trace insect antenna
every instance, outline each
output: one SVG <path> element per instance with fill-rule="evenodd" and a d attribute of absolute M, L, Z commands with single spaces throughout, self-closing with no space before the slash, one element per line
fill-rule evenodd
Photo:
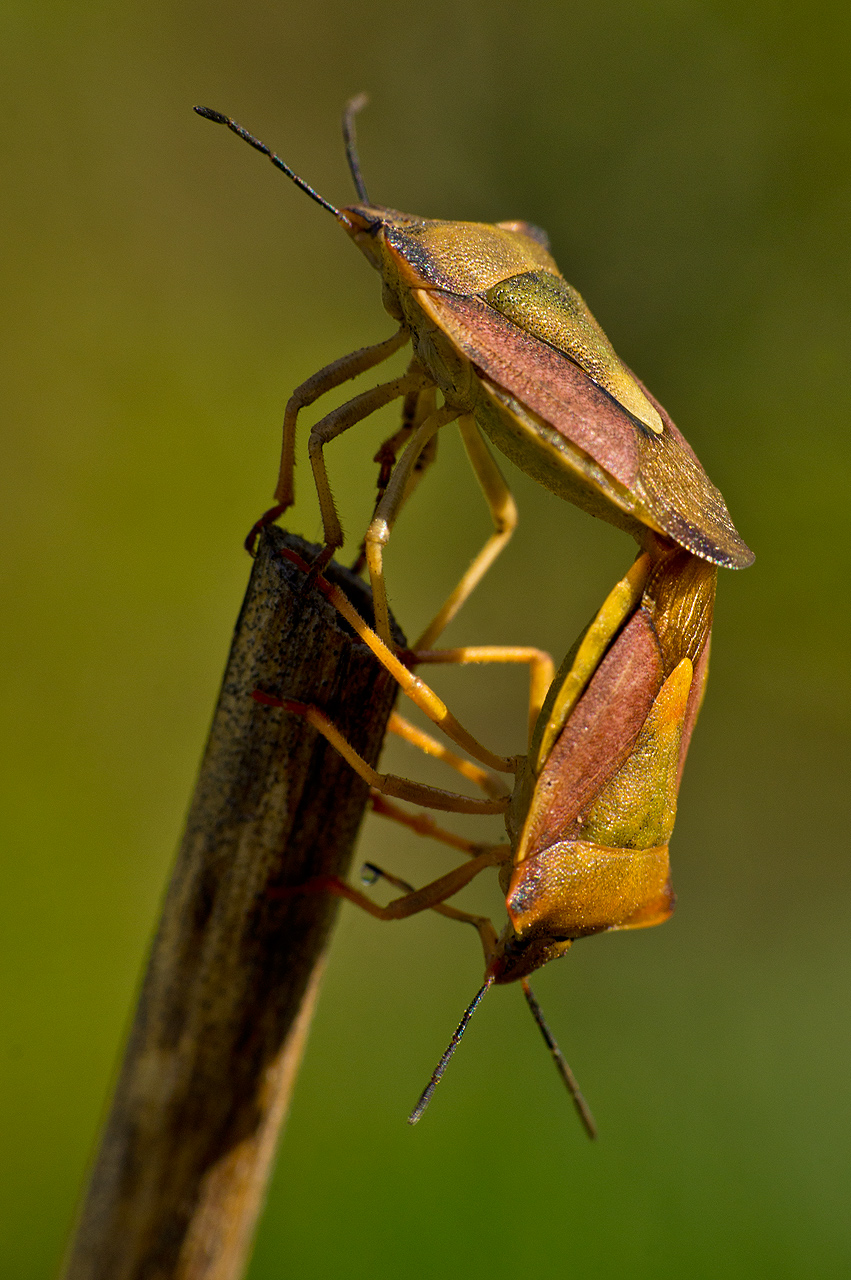
<path fill-rule="evenodd" d="M 342 124 L 347 161 L 359 198 L 366 204 L 370 204 L 369 198 L 361 172 L 357 147 L 355 117 L 367 104 L 369 100 L 365 93 L 361 93 L 349 100 L 344 110 Z"/>
<path fill-rule="evenodd" d="M 589 1138 L 593 1140 L 597 1138 L 597 1128 L 591 1111 L 579 1088 L 577 1081 L 572 1072 L 544 1018 L 543 1012 L 526 979 L 521 982 L 525 997 L 559 1073 L 574 1103 L 576 1110 Z"/>
<path fill-rule="evenodd" d="M 450 1060 L 458 1046 L 469 1022 L 481 1001 L 493 982 L 493 978 L 488 978 L 471 1002 L 464 1014 L 446 1049 L 432 1075 L 428 1084 L 421 1095 L 416 1106 L 408 1118 L 408 1123 L 412 1125 L 418 1122 L 426 1109 L 441 1078 Z"/>
<path fill-rule="evenodd" d="M 213 122 L 225 125 L 238 136 L 270 159 L 273 164 L 284 173 L 301 189 L 320 205 L 334 215 L 339 221 L 348 224 L 348 220 L 335 206 L 325 199 L 303 179 L 274 152 L 234 120 L 213 109 L 195 105 L 194 109 L 197 114 Z"/>

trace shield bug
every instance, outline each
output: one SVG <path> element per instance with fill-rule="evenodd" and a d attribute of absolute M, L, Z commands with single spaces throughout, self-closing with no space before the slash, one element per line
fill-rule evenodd
<path fill-rule="evenodd" d="M 704 690 L 717 568 L 665 539 L 657 539 L 616 586 L 553 678 L 548 656 L 537 650 L 492 647 L 415 651 L 397 657 L 358 616 L 346 598 L 320 576 L 316 582 L 398 681 L 403 691 L 473 760 L 466 760 L 395 715 L 390 730 L 444 760 L 485 791 L 481 800 L 376 772 L 356 754 L 319 708 L 255 693 L 256 700 L 303 715 L 335 745 L 372 788 L 376 810 L 466 853 L 467 862 L 417 891 L 385 872 L 374 871 L 405 892 L 383 908 L 366 894 L 335 878 L 318 878 L 302 890 L 329 891 L 344 897 L 381 919 L 399 919 L 428 908 L 475 926 L 485 953 L 485 980 L 410 1119 L 418 1121 L 475 1008 L 490 985 L 519 982 L 590 1135 L 594 1125 L 529 987 L 529 974 L 567 951 L 577 939 L 606 931 L 647 927 L 664 922 L 674 910 L 668 852 L 683 765 Z M 481 745 L 457 721 L 434 692 L 408 669 L 420 663 L 529 662 L 532 673 L 530 744 L 526 756 L 501 757 Z M 447 812 L 504 813 L 509 842 L 487 846 L 463 839 L 392 803 L 397 798 Z M 446 901 L 488 867 L 497 866 L 510 922 L 499 935 L 490 920 L 450 907 Z"/>
<path fill-rule="evenodd" d="M 286 409 L 276 503 L 248 535 L 251 544 L 260 525 L 281 515 L 293 502 L 296 423 L 300 410 L 352 378 L 376 367 L 411 341 L 414 356 L 404 374 L 359 394 L 325 416 L 311 429 L 308 447 L 321 509 L 327 560 L 344 540 L 324 462 L 324 446 L 387 403 L 403 401 L 403 428 L 383 446 L 380 496 L 363 544 L 374 596 L 377 632 L 390 644 L 382 554 L 395 521 L 422 469 L 432 459 L 437 431 L 456 420 L 494 522 L 494 532 L 416 644 L 431 646 L 509 539 L 516 523 L 515 503 L 483 436 L 531 477 L 584 510 L 630 532 L 645 547 L 660 535 L 709 563 L 740 569 L 754 559 L 733 525 L 723 500 L 671 419 L 620 359 L 578 292 L 564 278 L 550 253 L 546 233 L 523 221 L 483 223 L 421 218 L 373 203 L 368 197 L 356 152 L 353 117 L 365 99 L 351 101 L 344 116 L 345 147 L 359 202 L 339 209 L 323 198 L 263 143 L 229 117 L 207 108 L 195 107 L 201 116 L 226 126 L 265 155 L 339 222 L 381 277 L 383 306 L 400 327 L 388 340 L 340 358 L 312 376 L 294 391 Z"/>

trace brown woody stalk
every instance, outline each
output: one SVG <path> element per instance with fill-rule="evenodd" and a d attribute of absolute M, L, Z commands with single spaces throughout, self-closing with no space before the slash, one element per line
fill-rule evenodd
<path fill-rule="evenodd" d="M 256 689 L 321 705 L 364 757 L 375 763 L 396 691 L 395 684 L 317 591 L 305 589 L 305 578 L 276 553 L 284 543 L 310 558 L 314 549 L 273 527 L 264 533 L 240 616 L 176 867 L 169 887 L 117 1087 L 64 1273 L 65 1280 L 234 1280 L 243 1274 L 310 1020 L 323 953 L 338 902 L 326 894 L 281 895 L 280 890 L 322 874 L 345 874 L 367 798 L 367 787 L 320 736 L 300 717 L 255 703 L 250 694 Z M 335 576 L 363 612 L 370 613 L 369 592 L 360 581 L 339 570 Z"/>

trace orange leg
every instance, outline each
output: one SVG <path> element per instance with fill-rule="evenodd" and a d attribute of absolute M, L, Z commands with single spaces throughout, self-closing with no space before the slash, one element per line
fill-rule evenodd
<path fill-rule="evenodd" d="M 415 430 L 436 410 L 436 387 L 432 385 L 408 392 L 403 402 L 402 425 L 398 431 L 384 441 L 372 459 L 379 464 L 376 499 L 373 514 L 374 515 L 386 491 L 398 454 L 407 444 Z M 406 497 L 406 502 L 420 481 L 425 471 L 435 460 L 437 449 L 437 436 L 433 436 L 416 461 Z M 350 570 L 359 575 L 367 566 L 365 539 L 361 544 L 358 555 Z"/>
<path fill-rule="evenodd" d="M 280 699 L 256 690 L 253 698 L 264 705 L 282 707 L 286 710 L 302 716 L 327 739 L 359 775 L 375 790 L 381 794 L 444 811 L 464 813 L 485 814 L 505 813 L 508 801 L 507 797 L 481 800 L 410 781 L 397 775 L 379 773 L 359 755 L 325 714 L 316 707 L 293 700 Z"/>
<path fill-rule="evenodd" d="M 392 645 L 389 626 L 389 615 L 383 567 L 383 554 L 396 520 L 417 482 L 420 459 L 437 432 L 459 416 L 459 410 L 445 403 L 444 406 L 428 416 L 417 428 L 392 472 L 386 489 L 378 503 L 365 536 L 366 559 L 372 589 L 376 632 L 388 645 Z"/>
<path fill-rule="evenodd" d="M 497 935 L 493 925 L 488 918 L 471 914 L 446 905 L 445 900 L 461 890 L 487 867 L 500 865 L 511 855 L 508 846 L 494 846 L 470 861 L 418 890 L 403 881 L 376 868 L 371 868 L 395 886 L 404 890 L 403 895 L 382 907 L 363 893 L 336 876 L 318 876 L 293 889 L 279 890 L 280 896 L 308 892 L 330 892 L 351 902 L 377 919 L 386 921 L 405 919 L 424 910 L 434 910 L 448 918 L 471 924 L 478 930 L 488 963 L 497 945 Z"/>
<path fill-rule="evenodd" d="M 468 840 L 438 825 L 428 814 L 420 813 L 413 814 L 400 808 L 387 800 L 378 792 L 372 792 L 370 798 L 371 807 L 376 814 L 389 819 L 407 827 L 419 835 L 436 840 L 473 858 L 492 846 Z"/>
<path fill-rule="evenodd" d="M 484 765 L 498 772 L 515 774 L 519 764 L 515 757 L 501 757 L 490 751 L 463 728 L 436 693 L 423 681 L 414 675 L 376 633 L 363 620 L 343 592 L 319 575 L 315 585 L 334 606 L 397 682 L 404 693 L 455 743 Z M 307 574 L 311 567 L 298 554 L 282 548 L 280 554 Z"/>
<path fill-rule="evenodd" d="M 498 934 L 489 918 L 466 912 L 450 906 L 443 902 L 434 905 L 431 909 L 447 918 L 470 924 L 478 930 L 483 947 L 486 965 L 490 960 L 498 946 Z M 373 883 L 379 878 L 383 878 L 396 887 L 402 889 L 408 895 L 416 893 L 413 887 L 407 882 L 378 867 L 374 864 L 368 863 L 364 865 L 373 875 Z"/>
<path fill-rule="evenodd" d="M 335 549 L 343 545 L 344 538 L 324 462 L 324 449 L 327 444 L 393 400 L 404 396 L 411 390 L 422 385 L 423 375 L 421 368 L 414 362 L 404 375 L 360 394 L 332 411 L 312 427 L 308 441 L 308 453 L 313 471 L 323 525 L 323 535 L 326 546 Z"/>
<path fill-rule="evenodd" d="M 495 799 L 509 796 L 509 792 L 503 780 L 491 770 L 487 770 L 457 755 L 442 743 L 395 712 L 393 712 L 388 723 L 388 732 L 392 733 L 425 753 L 441 760 L 484 791 L 488 795 Z"/>
<path fill-rule="evenodd" d="M 515 502 L 497 464 L 493 458 L 472 415 L 464 413 L 459 422 L 459 428 L 467 454 L 488 506 L 494 526 L 494 532 L 475 557 L 450 595 L 415 644 L 416 648 L 430 648 L 477 585 L 509 541 L 517 525 L 517 511 Z"/>
<path fill-rule="evenodd" d="M 388 359 L 410 339 L 410 332 L 403 326 L 392 337 L 373 346 L 357 350 L 329 364 L 309 378 L 294 391 L 286 407 L 283 428 L 282 450 L 278 482 L 274 496 L 276 504 L 265 513 L 251 529 L 245 543 L 247 549 L 253 554 L 257 537 L 262 528 L 282 515 L 294 501 L 295 438 L 298 413 L 304 408 L 312 404 L 323 395 Z"/>
<path fill-rule="evenodd" d="M 536 648 L 523 646 L 494 646 L 462 646 L 450 649 L 434 650 L 417 648 L 409 652 L 412 664 L 441 664 L 528 663 L 530 671 L 529 726 L 529 737 L 530 743 L 538 717 L 555 674 L 554 664 L 550 655 L 545 651 Z"/>
<path fill-rule="evenodd" d="M 399 430 L 383 442 L 373 459 L 380 464 L 377 486 L 376 508 L 383 497 L 389 483 L 392 471 L 399 453 L 407 444 L 414 432 L 436 409 L 436 386 L 430 385 L 420 389 L 415 389 L 406 396 L 403 408 L 402 425 Z M 417 483 L 421 472 L 432 460 L 436 451 L 436 439 L 428 453 L 424 450 L 415 466 L 415 478 Z"/>

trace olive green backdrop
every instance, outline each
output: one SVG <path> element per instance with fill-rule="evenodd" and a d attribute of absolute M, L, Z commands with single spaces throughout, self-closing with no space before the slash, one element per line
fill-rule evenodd
<path fill-rule="evenodd" d="M 293 385 L 329 359 L 389 334 L 376 278 L 332 220 L 232 136 L 191 114 L 196 101 L 230 112 L 276 147 L 334 202 L 352 198 L 337 123 L 344 99 L 363 88 L 373 99 L 360 124 L 363 167 L 373 199 L 431 216 L 533 220 L 549 229 L 557 259 L 626 358 L 667 406 L 719 486 L 758 561 L 747 573 L 721 572 L 710 691 L 688 765 L 673 852 L 680 908 L 664 929 L 588 940 L 535 984 L 602 1127 L 596 1147 L 585 1142 L 517 990 L 496 990 L 484 1004 L 425 1121 L 413 1132 L 403 1121 L 481 975 L 476 937 L 435 916 L 388 928 L 345 908 L 250 1274 L 251 1279 L 520 1274 L 608 1277 L 836 1277 L 851 1267 L 849 1196 L 849 865 L 847 804 L 849 400 L 849 22 L 846 4 L 700 2 L 342 4 L 3 0 L 2 29 L 4 293 L 10 322 L 3 344 L 6 724 L 3 761 L 2 1276 L 27 1280 L 55 1271 L 101 1118 L 194 776 L 249 566 L 240 539 L 272 495 L 283 405 Z M 632 544 L 513 475 L 523 523 L 512 546 L 450 632 L 450 641 L 541 643 L 560 656 L 632 556 Z M 488 532 L 488 518 L 455 439 L 448 439 L 387 555 L 394 608 L 412 635 Z M 467 670 L 440 683 L 475 730 L 506 752 L 523 748 L 523 676 Z M 328 450 L 352 549 L 369 513 L 375 447 L 395 422 L 391 412 Z M 443 854 L 371 821 L 361 852 L 419 881 L 450 864 Z M 314 537 L 320 529 L 303 452 L 293 529 Z M 435 778 L 399 747 L 393 767 Z M 486 885 L 463 900 L 499 907 Z"/>

